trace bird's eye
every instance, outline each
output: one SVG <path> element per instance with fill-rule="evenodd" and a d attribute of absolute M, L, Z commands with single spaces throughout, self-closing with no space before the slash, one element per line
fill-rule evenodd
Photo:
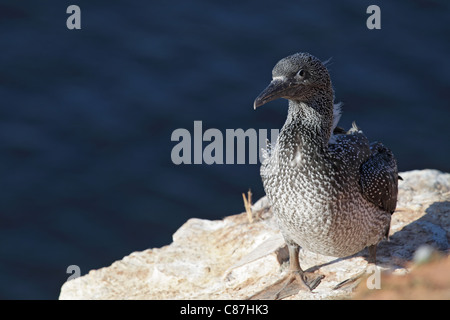
<path fill-rule="evenodd" d="M 298 74 L 297 72 L 298 77 L 303 78 L 306 76 L 306 71 L 303 69 L 302 69 L 298 71 Z"/>

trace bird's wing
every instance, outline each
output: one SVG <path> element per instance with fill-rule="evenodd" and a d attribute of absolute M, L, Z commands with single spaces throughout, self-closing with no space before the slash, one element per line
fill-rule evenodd
<path fill-rule="evenodd" d="M 360 182 L 363 194 L 369 201 L 377 205 L 384 210 L 388 212 L 393 213 L 395 210 L 397 202 L 398 186 L 398 172 L 396 160 L 392 152 L 381 143 L 375 142 L 370 145 L 372 155 L 360 166 Z"/>

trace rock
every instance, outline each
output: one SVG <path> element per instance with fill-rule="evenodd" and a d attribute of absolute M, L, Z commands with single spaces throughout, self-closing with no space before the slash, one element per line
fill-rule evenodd
<path fill-rule="evenodd" d="M 246 299 L 280 279 L 288 270 L 288 254 L 265 197 L 251 207 L 256 216 L 251 224 L 246 213 L 229 216 L 222 220 L 213 221 L 190 218 L 173 236 L 173 242 L 168 246 L 133 253 L 105 268 L 90 271 L 87 275 L 66 282 L 61 288 L 60 299 Z M 377 254 L 377 270 L 387 272 L 394 277 L 410 272 L 415 251 L 422 245 L 429 245 L 444 255 L 448 254 L 450 234 L 450 174 L 432 170 L 401 172 L 403 180 L 399 182 L 399 196 L 397 209 L 392 218 L 390 240 L 380 243 Z M 348 298 L 352 296 L 353 285 L 332 290 L 337 284 L 366 270 L 366 250 L 345 259 L 328 257 L 301 250 L 300 259 L 303 269 L 316 270 L 325 276 L 320 285 L 312 292 L 301 291 L 287 299 L 325 299 Z"/>
<path fill-rule="evenodd" d="M 450 300 L 450 255 L 445 258 L 439 258 L 433 259 L 430 263 L 411 266 L 411 272 L 405 275 L 397 276 L 390 274 L 381 274 L 382 290 L 369 290 L 363 280 L 353 294 L 353 299 L 368 299 L 391 300 L 395 299 L 434 300 Z"/>
<path fill-rule="evenodd" d="M 413 258 L 413 263 L 416 265 L 420 265 L 428 263 L 441 257 L 441 253 L 437 252 L 435 248 L 429 245 L 425 244 L 419 247 L 415 252 Z"/>

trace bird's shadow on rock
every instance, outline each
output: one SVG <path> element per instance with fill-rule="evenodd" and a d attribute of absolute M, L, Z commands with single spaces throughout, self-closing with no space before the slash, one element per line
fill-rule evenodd
<path fill-rule="evenodd" d="M 415 252 L 422 245 L 429 245 L 442 252 L 448 252 L 450 245 L 450 201 L 439 201 L 433 203 L 424 211 L 427 213 L 418 219 L 411 222 L 390 236 L 388 241 L 383 241 L 378 245 L 377 252 L 377 264 L 386 267 L 392 267 L 396 265 L 403 266 L 412 260 Z M 367 248 L 361 254 L 367 258 Z"/>
<path fill-rule="evenodd" d="M 448 254 L 450 249 L 450 201 L 441 201 L 433 203 L 425 210 L 426 214 L 406 225 L 400 230 L 391 235 L 388 240 L 382 241 L 377 248 L 377 265 L 387 268 L 403 267 L 413 259 L 414 253 L 421 245 L 429 245 L 433 247 L 437 250 Z M 360 252 L 348 257 L 335 259 L 326 263 L 311 267 L 306 271 L 313 272 L 323 267 L 329 265 L 344 259 L 349 259 L 355 257 L 364 257 L 367 261 L 368 257 L 368 252 L 367 248 Z"/>

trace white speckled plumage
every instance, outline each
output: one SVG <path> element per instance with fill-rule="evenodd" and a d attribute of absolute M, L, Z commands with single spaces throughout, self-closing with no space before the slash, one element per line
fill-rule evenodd
<path fill-rule="evenodd" d="M 351 255 L 367 247 L 378 244 L 389 232 L 390 220 L 396 205 L 398 176 L 396 161 L 390 150 L 379 143 L 370 144 L 364 134 L 354 125 L 350 131 L 333 134 L 341 113 L 339 105 L 333 105 L 334 95 L 328 71 L 321 61 L 307 53 L 299 53 L 280 60 L 273 70 L 273 80 L 269 86 L 255 101 L 255 108 L 278 98 L 285 98 L 289 100 L 289 108 L 287 118 L 275 144 L 271 146 L 261 167 L 261 175 L 264 187 L 277 219 L 281 231 L 287 243 L 291 245 L 298 245 L 308 250 L 321 254 L 340 257 Z"/>

